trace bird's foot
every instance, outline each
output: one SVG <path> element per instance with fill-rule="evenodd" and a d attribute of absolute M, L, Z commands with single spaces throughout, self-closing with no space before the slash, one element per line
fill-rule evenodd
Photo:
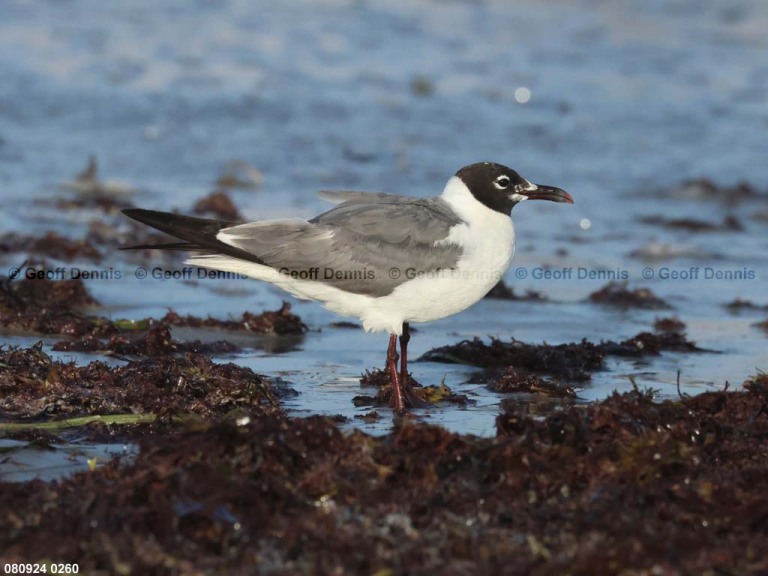
<path fill-rule="evenodd" d="M 405 384 L 402 391 L 405 404 L 407 408 L 426 408 L 432 405 L 420 397 L 416 392 L 413 387 L 408 384 Z"/>
<path fill-rule="evenodd" d="M 403 413 L 410 408 L 422 409 L 432 405 L 420 397 L 410 382 L 410 378 L 403 379 L 399 377 L 396 385 L 390 375 L 390 382 L 392 385 L 392 393 L 388 401 L 389 406 L 399 413 Z"/>

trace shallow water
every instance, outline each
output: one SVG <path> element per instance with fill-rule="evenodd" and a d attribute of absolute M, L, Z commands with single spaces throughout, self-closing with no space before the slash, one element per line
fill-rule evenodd
<path fill-rule="evenodd" d="M 768 186 L 768 36 L 768 5 L 755 0 L 724 3 L 472 2 L 402 1 L 254 3 L 246 0 L 115 4 L 84 0 L 44 3 L 13 0 L 4 3 L 0 29 L 0 192 L 3 198 L 0 228 L 81 236 L 96 212 L 63 212 L 36 202 L 69 193 L 56 188 L 80 170 L 89 154 L 98 156 L 102 177 L 134 188 L 131 200 L 142 207 L 188 211 L 195 200 L 209 192 L 226 162 L 243 159 L 264 173 L 261 189 L 232 191 L 233 199 L 249 219 L 312 215 L 326 206 L 313 194 L 322 187 L 384 190 L 424 196 L 439 193 L 446 179 L 461 166 L 481 159 L 508 163 L 530 180 L 562 186 L 576 198 L 575 206 L 529 203 L 515 209 L 518 251 L 506 280 L 518 292 L 537 289 L 554 301 L 546 303 L 484 301 L 460 315 L 419 327 L 411 343 L 412 359 L 432 348 L 476 336 L 550 343 L 625 338 L 649 328 L 655 318 L 674 314 L 687 323 L 689 338 L 719 354 L 668 354 L 642 361 L 614 360 L 578 394 L 586 401 L 637 385 L 659 389 L 661 397 L 675 397 L 678 369 L 682 391 L 690 393 L 737 384 L 767 364 L 766 333 L 753 326 L 765 313 L 729 314 L 722 305 L 738 297 L 766 305 L 767 196 L 730 206 L 719 201 L 668 193 L 686 178 L 706 177 L 726 186 L 744 180 L 764 191 Z M 363 414 L 370 410 L 352 406 L 362 370 L 383 365 L 386 337 L 329 326 L 340 318 L 309 302 L 293 306 L 312 330 L 301 339 L 255 338 L 249 352 L 227 359 L 284 379 L 301 394 L 287 403 L 298 413 Z M 222 317 L 277 307 L 286 295 L 256 282 L 138 280 L 136 263 L 121 253 L 94 267 L 122 269 L 124 279 L 87 284 L 112 317 L 139 318 L 167 311 Z M 423 418 L 461 432 L 492 435 L 501 397 L 468 380 L 473 368 L 414 362 L 413 373 L 423 384 L 444 382 L 477 402 L 463 409 L 452 406 L 430 410 Z M 654 292 L 675 306 L 673 311 L 613 310 L 583 302 L 607 280 L 579 278 L 606 270 Z M 732 214 L 745 226 L 742 232 L 691 233 L 639 222 L 645 216 L 719 221 Z M 388 430 L 392 422 L 385 410 L 376 424 L 351 423 L 373 432 Z M 663 275 L 688 271 L 698 266 L 698 278 L 674 280 Z M 714 273 L 747 276 L 741 280 L 706 278 L 707 268 Z M 649 248 L 669 258 L 642 258 L 632 253 Z M 19 255 L 2 255 L 3 270 L 19 264 Z M 36 339 L 4 336 L 3 343 L 27 343 Z"/>
<path fill-rule="evenodd" d="M 138 452 L 138 447 L 132 444 L 117 443 L 109 444 L 95 444 L 89 441 L 82 442 L 75 438 L 69 438 L 67 442 L 63 441 L 43 446 L 10 439 L 0 439 L 0 452 L 7 452 L 0 466 L 0 482 L 20 482 L 36 479 L 45 481 L 56 480 L 68 475 L 101 465 L 118 456 L 123 463 L 128 463 Z"/>

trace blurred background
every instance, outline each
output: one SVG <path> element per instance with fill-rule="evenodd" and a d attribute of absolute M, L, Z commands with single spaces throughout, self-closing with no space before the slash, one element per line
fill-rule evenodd
<path fill-rule="evenodd" d="M 37 1 L 6 0 L 0 22 L 0 103 L 2 107 L 1 177 L 11 195 L 22 199 L 45 184 L 67 179 L 89 154 L 96 154 L 105 172 L 156 194 L 155 203 L 169 205 L 203 193 L 223 163 L 235 158 L 250 162 L 265 174 L 265 188 L 309 202 L 314 189 L 328 184 L 373 189 L 407 188 L 430 195 L 459 167 L 478 160 L 504 161 L 534 179 L 555 182 L 576 192 L 581 216 L 626 190 L 639 192 L 694 177 L 709 177 L 726 184 L 744 180 L 766 185 L 768 52 L 768 7 L 757 1 L 700 2 L 680 1 L 619 2 L 391 1 L 295 1 L 283 3 L 242 1 L 99 2 L 95 0 Z"/>
<path fill-rule="evenodd" d="M 507 281 L 519 292 L 538 289 L 557 304 L 481 302 L 473 311 L 429 325 L 413 340 L 416 352 L 476 335 L 551 342 L 626 337 L 648 327 L 657 312 L 602 310 L 582 301 L 606 279 L 563 280 L 537 278 L 533 270 L 569 267 L 625 272 L 631 286 L 648 286 L 673 305 L 695 340 L 726 355 L 664 358 L 651 366 L 620 366 L 582 396 L 601 396 L 620 385 L 616 375 L 630 373 L 671 394 L 677 369 L 682 369 L 684 384 L 694 390 L 740 381 L 765 362 L 765 332 L 753 325 L 766 314 L 735 315 L 723 306 L 737 297 L 768 305 L 765 287 L 768 216 L 768 4 L 758 1 L 469 1 L 403 0 L 254 2 L 250 0 L 104 2 L 97 0 L 35 1 L 3 0 L 0 21 L 0 189 L 2 230 L 49 231 L 78 238 L 89 221 L 106 217 L 96 212 L 47 209 L 45 204 L 95 156 L 101 176 L 141 207 L 188 211 L 195 201 L 217 188 L 216 181 L 233 161 L 245 166 L 255 185 L 229 191 L 246 219 L 314 215 L 326 207 L 314 194 L 323 187 L 388 191 L 420 196 L 437 195 L 456 169 L 479 160 L 508 164 L 530 180 L 563 187 L 576 198 L 574 207 L 535 202 L 515 209 L 519 251 Z M 140 283 L 127 279 L 88 285 L 100 300 L 125 315 L 161 314 L 171 305 L 180 312 L 224 315 L 278 304 L 284 296 L 268 286 L 248 281 L 228 298 L 207 287 Z M 326 330 L 295 351 L 288 371 L 285 357 L 255 351 L 253 369 L 284 376 L 294 384 L 354 382 L 363 367 L 380 364 L 384 337 L 370 336 L 349 347 L 349 333 Z M 722 271 L 751 270 L 751 280 L 672 281 L 659 278 L 661 267 L 684 271 L 696 266 Z M 311 303 L 295 309 L 311 327 L 321 329 L 337 318 Z M 447 368 L 416 368 L 439 380 Z M 110 225 L 123 226 L 114 213 Z M 451 376 L 461 383 L 465 371 Z"/>

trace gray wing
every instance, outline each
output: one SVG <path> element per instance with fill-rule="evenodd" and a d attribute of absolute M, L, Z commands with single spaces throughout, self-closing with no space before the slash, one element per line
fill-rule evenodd
<path fill-rule="evenodd" d="M 388 193 L 372 192 L 367 192 L 340 190 L 322 190 L 317 193 L 318 197 L 334 204 L 339 204 L 343 202 L 348 202 L 366 204 L 382 202 L 390 202 L 394 200 L 408 197 Z"/>
<path fill-rule="evenodd" d="M 279 221 L 250 223 L 222 229 L 218 236 L 219 240 L 255 255 L 268 266 L 304 277 L 319 280 L 347 291 L 374 296 L 384 296 L 415 275 L 454 268 L 463 253 L 458 245 L 440 242 L 448 238 L 451 227 L 462 222 L 446 203 L 439 198 L 421 199 L 390 195 L 376 195 L 376 201 L 360 197 L 348 198 L 336 207 L 308 221 Z"/>

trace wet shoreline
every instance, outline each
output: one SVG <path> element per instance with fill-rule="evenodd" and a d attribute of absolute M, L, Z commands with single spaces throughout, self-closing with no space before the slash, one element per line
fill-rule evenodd
<path fill-rule="evenodd" d="M 410 1 L 254 3 L 250 0 L 107 3 L 91 0 L 40 3 L 8 0 L 0 20 L 0 551 L 0 565 L 12 562 L 72 563 L 91 574 L 465 574 L 602 575 L 765 574 L 768 370 L 766 114 L 768 4 L 750 0 L 723 3 L 465 2 Z M 577 202 L 566 211 L 531 202 L 513 210 L 517 252 L 502 285 L 468 311 L 414 328 L 409 367 L 429 408 L 393 419 L 383 367 L 386 335 L 366 334 L 358 323 L 249 279 L 202 276 L 177 254 L 119 250 L 126 246 L 168 241 L 120 215 L 124 207 L 140 207 L 229 220 L 312 217 L 328 207 L 315 193 L 322 189 L 382 191 L 421 197 L 436 195 L 457 168 L 479 161 L 500 162 L 535 181 L 566 188 Z"/>

